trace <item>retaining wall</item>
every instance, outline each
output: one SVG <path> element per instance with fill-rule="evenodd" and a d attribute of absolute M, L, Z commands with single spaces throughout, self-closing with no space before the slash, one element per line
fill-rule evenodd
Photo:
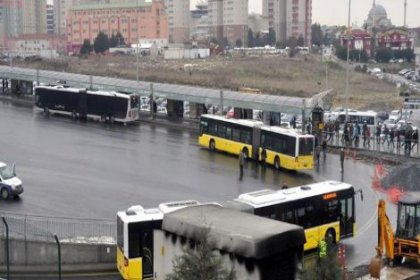
<path fill-rule="evenodd" d="M 21 240 L 10 240 L 9 247 L 10 255 L 9 253 L 10 264 L 15 266 L 50 265 L 57 264 L 58 256 L 58 248 L 56 243 L 52 242 L 29 241 Z M 116 263 L 116 245 L 114 244 L 109 245 L 103 244 L 79 244 L 61 243 L 61 258 L 62 264 L 76 265 L 79 264 L 93 264 Z M 5 239 L 0 239 L 0 266 L 6 264 L 6 244 Z"/>

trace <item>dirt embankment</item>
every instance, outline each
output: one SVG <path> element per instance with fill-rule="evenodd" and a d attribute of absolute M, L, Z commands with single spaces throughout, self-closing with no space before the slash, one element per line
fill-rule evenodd
<path fill-rule="evenodd" d="M 144 81 L 161 82 L 237 90 L 243 87 L 259 89 L 263 93 L 279 95 L 309 97 L 327 88 L 334 88 L 333 106 L 345 106 L 345 91 L 346 71 L 339 65 L 331 62 L 328 67 L 319 61 L 319 57 L 310 55 L 291 58 L 278 56 L 268 57 L 213 57 L 208 59 L 192 60 L 165 60 L 160 58 L 153 60 L 149 58 L 139 58 L 139 78 Z M 74 57 L 67 57 L 56 60 L 49 60 L 15 63 L 16 66 L 36 68 L 85 74 L 109 76 L 131 79 L 136 79 L 137 71 L 137 64 L 134 56 L 99 56 L 93 55 L 86 59 Z M 400 106 L 400 99 L 394 86 L 369 75 L 352 72 L 350 82 L 349 106 L 356 109 L 389 110 Z"/>

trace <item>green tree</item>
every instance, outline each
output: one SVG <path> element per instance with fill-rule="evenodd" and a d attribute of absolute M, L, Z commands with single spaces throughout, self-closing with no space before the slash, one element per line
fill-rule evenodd
<path fill-rule="evenodd" d="M 236 47 L 238 47 L 238 48 L 243 46 L 242 40 L 241 39 L 237 39 L 235 43 Z"/>
<path fill-rule="evenodd" d="M 390 48 L 381 48 L 376 50 L 376 54 L 375 57 L 376 61 L 384 63 L 388 63 L 390 59 L 392 59 L 394 56 L 393 50 Z"/>
<path fill-rule="evenodd" d="M 190 248 L 190 246 L 186 246 L 183 250 L 183 254 L 174 259 L 173 264 L 173 273 L 167 276 L 165 280 L 235 280 L 236 276 L 234 270 L 228 271 L 224 268 L 222 258 L 219 256 L 215 255 L 209 241 L 210 228 L 203 230 L 200 234 L 198 239 L 195 245 L 195 249 Z"/>
<path fill-rule="evenodd" d="M 119 32 L 118 31 L 116 35 L 113 34 L 109 40 L 109 47 L 111 48 L 120 46 L 124 46 L 125 45 L 125 41 L 123 35 Z"/>
<path fill-rule="evenodd" d="M 323 43 L 323 35 L 320 24 L 312 24 L 311 29 L 311 43 L 312 45 L 321 46 Z"/>
<path fill-rule="evenodd" d="M 83 55 L 90 55 L 90 54 L 92 50 L 92 46 L 89 39 L 84 39 L 83 44 L 80 50 L 80 54 Z"/>
<path fill-rule="evenodd" d="M 109 49 L 109 41 L 108 37 L 103 31 L 99 32 L 96 38 L 95 37 L 93 48 L 94 46 L 95 53 L 103 53 L 107 50 Z"/>
<path fill-rule="evenodd" d="M 253 32 L 251 28 L 249 28 L 248 33 L 248 47 L 252 48 L 253 46 L 254 48 L 254 39 Z"/>
<path fill-rule="evenodd" d="M 304 39 L 302 35 L 302 33 L 297 40 L 297 46 L 303 47 L 305 42 L 304 43 Z"/>
<path fill-rule="evenodd" d="M 402 53 L 403 59 L 404 59 L 408 62 L 410 62 L 415 59 L 415 55 L 413 49 L 411 49 L 407 48 L 407 49 L 402 50 L 403 55 Z"/>
<path fill-rule="evenodd" d="M 294 49 L 297 45 L 298 47 L 298 42 L 296 38 L 292 36 L 288 38 L 286 42 L 286 46 L 292 49 Z"/>
<path fill-rule="evenodd" d="M 347 47 L 343 46 L 340 46 L 336 47 L 336 56 L 340 59 L 346 61 L 347 59 Z"/>
<path fill-rule="evenodd" d="M 267 37 L 267 42 L 270 46 L 274 46 L 276 43 L 276 34 L 273 28 L 269 28 L 268 39 Z"/>

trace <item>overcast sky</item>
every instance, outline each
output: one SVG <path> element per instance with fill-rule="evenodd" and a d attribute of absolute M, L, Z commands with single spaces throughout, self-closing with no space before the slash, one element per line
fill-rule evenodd
<path fill-rule="evenodd" d="M 348 0 L 312 0 L 313 10 L 313 22 L 330 25 L 347 25 L 348 15 Z M 394 25 L 403 25 L 404 11 L 404 0 L 376 0 L 376 4 L 380 4 L 384 6 L 387 12 L 389 17 Z M 351 22 L 361 26 L 366 19 L 373 2 L 372 0 L 352 0 L 352 11 Z M 408 4 L 407 13 L 407 25 L 410 27 L 420 27 L 420 0 L 407 0 Z M 262 13 L 262 0 L 249 0 L 249 4 L 250 12 Z M 196 3 L 199 0 L 191 0 L 192 4 Z"/>

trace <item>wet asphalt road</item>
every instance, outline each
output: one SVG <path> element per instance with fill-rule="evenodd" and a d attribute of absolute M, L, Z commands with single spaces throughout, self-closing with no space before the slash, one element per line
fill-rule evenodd
<path fill-rule="evenodd" d="M 316 170 L 309 172 L 278 172 L 270 167 L 262 174 L 259 165 L 248 161 L 243 182 L 238 180 L 239 171 L 237 158 L 222 153 L 212 153 L 197 146 L 197 135 L 192 132 L 146 124 L 123 126 L 116 125 L 110 126 L 92 122 L 85 123 L 61 117 L 53 116 L 48 117 L 29 108 L 0 103 L 0 161 L 11 163 L 16 162 L 18 175 L 24 182 L 24 192 L 20 200 L 7 202 L 0 200 L 0 213 L 3 211 L 47 216 L 114 219 L 117 211 L 125 209 L 131 205 L 139 204 L 145 207 L 154 207 L 161 202 L 190 199 L 195 199 L 202 202 L 230 200 L 242 193 L 267 188 L 279 189 L 283 185 L 293 186 L 323 180 L 344 180 L 364 190 L 364 202 L 357 198 L 357 221 L 358 237 L 343 242 L 347 245 L 348 264 L 350 267 L 368 262 L 375 253 L 377 230 L 375 213 L 377 196 L 370 188 L 374 166 L 364 162 L 346 160 L 345 175 L 341 177 L 339 160 L 336 155 L 328 155 L 326 161 L 321 160 L 320 166 Z M 389 209 L 390 220 L 395 221 L 394 206 Z"/>

